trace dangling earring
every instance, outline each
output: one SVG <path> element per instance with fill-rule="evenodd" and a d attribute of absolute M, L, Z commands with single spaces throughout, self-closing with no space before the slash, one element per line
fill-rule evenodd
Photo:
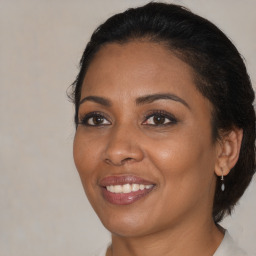
<path fill-rule="evenodd" d="M 225 189 L 224 178 L 223 174 L 223 170 L 222 169 L 221 184 L 222 182 L 221 186 L 221 190 L 224 191 Z"/>

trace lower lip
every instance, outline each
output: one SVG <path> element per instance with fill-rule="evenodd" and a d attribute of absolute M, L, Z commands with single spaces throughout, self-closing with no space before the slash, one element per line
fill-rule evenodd
<path fill-rule="evenodd" d="M 104 187 L 102 189 L 104 198 L 110 203 L 112 204 L 119 205 L 128 205 L 133 203 L 140 199 L 144 198 L 146 196 L 153 190 L 154 186 L 153 187 L 149 189 L 139 190 L 135 192 L 127 193 L 113 193 L 109 191 Z"/>

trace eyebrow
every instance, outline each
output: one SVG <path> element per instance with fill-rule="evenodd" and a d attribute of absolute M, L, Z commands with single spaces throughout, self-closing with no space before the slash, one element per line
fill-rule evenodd
<path fill-rule="evenodd" d="M 97 103 L 107 107 L 110 107 L 112 105 L 111 102 L 107 99 L 102 97 L 96 96 L 90 96 L 83 98 L 79 103 L 79 105 L 83 104 L 84 102 L 89 101 Z"/>
<path fill-rule="evenodd" d="M 148 104 L 158 100 L 162 100 L 164 99 L 176 101 L 181 103 L 185 106 L 190 109 L 190 107 L 188 103 L 184 100 L 176 95 L 168 93 L 161 93 L 159 94 L 155 94 L 143 96 L 136 99 L 136 104 L 139 105 Z"/>
<path fill-rule="evenodd" d="M 161 93 L 159 94 L 154 94 L 142 96 L 136 99 L 136 105 L 142 105 L 151 103 L 158 100 L 171 100 L 182 103 L 185 106 L 190 109 L 190 107 L 188 103 L 184 100 L 176 95 L 168 93 Z M 112 105 L 111 101 L 103 97 L 95 96 L 88 96 L 84 98 L 79 102 L 79 105 L 83 104 L 84 102 L 89 101 L 94 102 L 107 107 L 111 107 Z"/>

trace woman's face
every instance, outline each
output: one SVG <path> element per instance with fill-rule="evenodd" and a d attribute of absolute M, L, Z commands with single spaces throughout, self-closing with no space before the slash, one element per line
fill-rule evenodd
<path fill-rule="evenodd" d="M 211 218 L 211 214 L 216 180 L 214 173 L 216 157 L 216 146 L 213 142 L 211 128 L 211 104 L 196 88 L 193 78 L 192 68 L 176 57 L 168 50 L 159 44 L 147 42 L 135 41 L 123 44 L 108 44 L 101 48 L 94 58 L 88 69 L 83 83 L 79 113 L 79 123 L 74 141 L 74 160 L 88 199 L 104 225 L 113 233 L 123 236 L 138 236 L 173 228 L 177 225 L 195 225 L 200 221 Z"/>

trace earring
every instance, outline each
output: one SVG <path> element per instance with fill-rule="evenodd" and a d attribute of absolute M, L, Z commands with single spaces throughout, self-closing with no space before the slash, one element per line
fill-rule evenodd
<path fill-rule="evenodd" d="M 222 169 L 221 184 L 222 182 L 221 186 L 221 190 L 224 191 L 225 189 L 224 178 L 223 174 L 223 170 Z"/>

